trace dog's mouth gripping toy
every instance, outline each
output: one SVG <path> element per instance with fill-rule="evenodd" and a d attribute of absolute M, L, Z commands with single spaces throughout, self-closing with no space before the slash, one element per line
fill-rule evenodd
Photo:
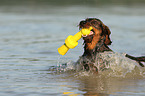
<path fill-rule="evenodd" d="M 75 36 L 69 35 L 65 40 L 64 46 L 63 44 L 60 48 L 59 46 L 58 50 L 59 54 L 64 55 L 66 54 L 69 49 L 71 49 L 75 48 L 78 44 L 78 40 L 81 39 L 82 35 L 83 37 L 88 35 L 91 34 L 91 30 L 94 28 L 90 27 L 88 28 L 84 28 L 79 31 L 79 32 L 74 35 Z"/>

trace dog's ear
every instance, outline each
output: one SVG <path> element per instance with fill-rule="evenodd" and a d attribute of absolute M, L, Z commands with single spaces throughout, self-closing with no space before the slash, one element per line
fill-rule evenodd
<path fill-rule="evenodd" d="M 102 32 L 103 30 L 103 35 L 107 36 L 106 37 L 105 44 L 107 45 L 111 45 L 112 42 L 110 38 L 111 31 L 109 30 L 111 29 L 107 28 L 109 27 L 103 24 L 103 28 Z"/>

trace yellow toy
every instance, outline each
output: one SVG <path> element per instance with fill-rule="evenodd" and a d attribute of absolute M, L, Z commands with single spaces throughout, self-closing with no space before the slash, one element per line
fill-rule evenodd
<path fill-rule="evenodd" d="M 82 35 L 89 35 L 91 30 L 93 29 L 91 26 L 90 28 L 86 29 L 88 28 L 84 28 L 74 35 L 75 36 L 69 35 L 65 40 L 64 46 L 63 44 L 60 48 L 59 46 L 58 50 L 59 54 L 64 55 L 65 55 L 70 48 L 72 49 L 76 47 L 78 44 L 77 40 L 78 41 L 80 38 L 81 40 Z"/>

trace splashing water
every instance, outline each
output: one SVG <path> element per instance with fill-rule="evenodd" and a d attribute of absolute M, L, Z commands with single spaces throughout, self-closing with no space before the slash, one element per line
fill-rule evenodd
<path fill-rule="evenodd" d="M 128 74 L 132 74 L 133 75 L 137 74 L 138 75 L 142 75 L 144 77 L 145 74 L 144 74 L 145 69 L 139 66 L 137 62 L 125 57 L 126 54 L 124 53 L 109 52 L 105 52 L 103 53 L 98 53 L 96 57 L 95 62 L 93 63 L 98 69 L 98 71 L 100 75 L 104 75 L 110 77 L 124 77 Z M 81 73 L 81 76 L 86 76 L 90 75 L 90 73 L 83 70 L 83 66 L 82 66 L 84 62 L 84 60 L 88 63 L 92 63 L 91 60 L 85 59 L 82 57 L 81 56 L 77 62 L 70 61 L 64 64 L 62 64 L 58 66 L 54 66 L 49 69 L 53 69 L 53 71 L 60 72 L 66 72 L 71 71 L 76 73 L 76 72 L 80 75 Z"/>
<path fill-rule="evenodd" d="M 110 74 L 113 74 L 115 76 L 124 76 L 128 73 L 133 71 L 137 65 L 137 62 L 132 60 L 129 60 L 131 59 L 125 57 L 126 54 L 124 53 L 106 52 L 102 53 L 100 53 L 96 56 L 99 57 L 95 60 L 98 62 L 95 62 L 95 64 L 97 67 L 103 65 L 104 69 L 108 69 L 110 70 Z M 100 62 L 100 58 L 102 61 L 103 62 Z M 102 71 L 104 70 L 100 70 L 98 71 Z"/>

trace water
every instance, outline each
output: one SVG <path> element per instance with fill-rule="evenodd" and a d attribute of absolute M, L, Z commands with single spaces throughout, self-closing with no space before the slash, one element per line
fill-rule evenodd
<path fill-rule="evenodd" d="M 90 95 L 105 96 L 143 96 L 145 93 L 145 80 L 143 72 L 144 68 L 135 67 L 133 71 L 125 76 L 115 76 L 113 73 L 110 77 L 107 72 L 97 75 L 82 71 L 80 72 L 75 71 L 73 67 L 75 63 L 83 53 L 83 49 L 82 40 L 79 41 L 79 45 L 74 49 L 69 50 L 69 52 L 64 56 L 60 56 L 57 52 L 57 48 L 61 46 L 64 42 L 65 38 L 69 35 L 74 35 L 78 30 L 77 26 L 80 21 L 88 17 L 95 17 L 99 18 L 107 25 L 108 25 L 112 32 L 111 37 L 113 42 L 111 46 L 110 46 L 113 51 L 120 53 L 127 53 L 132 55 L 137 56 L 145 55 L 145 28 L 144 30 L 145 22 L 145 7 L 133 4 L 129 5 L 101 5 L 97 6 L 97 4 L 90 5 L 83 2 L 84 5 L 79 5 L 75 4 L 71 5 L 67 5 L 68 1 L 65 6 L 60 6 L 59 3 L 53 5 L 49 4 L 35 4 L 34 2 L 22 4 L 13 4 L 12 5 L 10 1 L 8 5 L 4 3 L 4 4 L 0 6 L 0 42 L 0 67 L 0 96 L 7 96 L 9 95 L 14 96 L 77 96 L 86 96 Z M 66 69 L 64 64 L 68 64 L 69 65 Z M 51 71 L 52 65 L 54 67 Z M 88 6 L 83 6 L 86 4 Z M 63 70 L 58 70 L 61 68 Z"/>

